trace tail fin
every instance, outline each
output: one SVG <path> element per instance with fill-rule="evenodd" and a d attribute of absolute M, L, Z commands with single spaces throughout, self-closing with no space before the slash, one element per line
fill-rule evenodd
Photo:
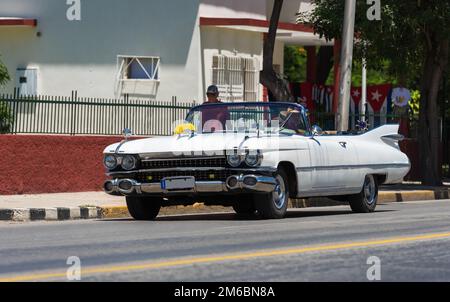
<path fill-rule="evenodd" d="M 403 140 L 404 136 L 398 133 L 399 129 L 399 125 L 397 124 L 392 124 L 390 125 L 385 125 L 368 132 L 364 134 L 364 138 L 372 140 L 381 139 L 385 141 L 397 142 Z"/>

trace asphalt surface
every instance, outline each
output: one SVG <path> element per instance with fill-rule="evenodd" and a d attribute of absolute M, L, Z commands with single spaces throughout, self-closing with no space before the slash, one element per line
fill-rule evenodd
<path fill-rule="evenodd" d="M 372 264 L 367 264 L 368 258 L 374 256 L 380 260 L 381 281 L 450 281 L 450 200 L 438 201 L 414 202 L 379 205 L 377 212 L 372 214 L 352 214 L 348 206 L 291 210 L 285 220 L 242 219 L 233 214 L 211 214 L 162 217 L 153 222 L 137 222 L 130 219 L 62 222 L 0 223 L 0 281 L 66 281 L 67 257 L 76 256 L 81 260 L 82 270 L 81 281 L 302 281 L 368 281 L 367 272 Z"/>

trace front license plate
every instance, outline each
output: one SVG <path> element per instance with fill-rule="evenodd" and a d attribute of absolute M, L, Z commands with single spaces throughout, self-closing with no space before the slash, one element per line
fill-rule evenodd
<path fill-rule="evenodd" d="M 194 189 L 195 185 L 195 178 L 193 177 L 172 177 L 168 178 L 164 178 L 161 182 L 161 188 L 164 190 L 189 190 Z"/>

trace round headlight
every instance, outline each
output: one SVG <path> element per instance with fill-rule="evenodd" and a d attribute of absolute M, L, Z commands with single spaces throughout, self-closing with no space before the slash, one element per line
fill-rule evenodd
<path fill-rule="evenodd" d="M 117 166 L 117 158 L 113 155 L 106 155 L 104 159 L 104 165 L 107 169 L 112 170 L 116 168 Z"/>
<path fill-rule="evenodd" d="M 128 170 L 132 170 L 136 168 L 136 164 L 137 162 L 135 157 L 130 155 L 127 155 L 122 158 L 122 162 L 121 165 L 123 169 Z"/>
<path fill-rule="evenodd" d="M 255 167 L 259 165 L 261 160 L 261 157 L 259 152 L 250 152 L 246 155 L 245 162 L 246 164 L 251 167 Z"/>
<path fill-rule="evenodd" d="M 227 158 L 228 164 L 232 167 L 237 167 L 241 165 L 242 161 L 242 157 L 240 155 L 236 154 L 231 154 L 233 155 L 228 155 Z"/>

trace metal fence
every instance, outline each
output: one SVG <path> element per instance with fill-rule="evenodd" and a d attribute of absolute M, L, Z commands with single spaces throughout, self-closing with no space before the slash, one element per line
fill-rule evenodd
<path fill-rule="evenodd" d="M 150 135 L 171 135 L 174 121 L 184 119 L 189 109 L 196 105 L 195 102 L 178 102 L 174 96 L 170 102 L 142 100 L 133 100 L 127 95 L 120 99 L 105 99 L 78 97 L 76 91 L 69 97 L 41 96 L 34 96 L 0 95 L 2 123 L 0 131 L 4 133 L 19 134 L 56 134 L 79 135 L 121 135 L 123 128 L 132 128 L 133 134 L 145 136 Z"/>

